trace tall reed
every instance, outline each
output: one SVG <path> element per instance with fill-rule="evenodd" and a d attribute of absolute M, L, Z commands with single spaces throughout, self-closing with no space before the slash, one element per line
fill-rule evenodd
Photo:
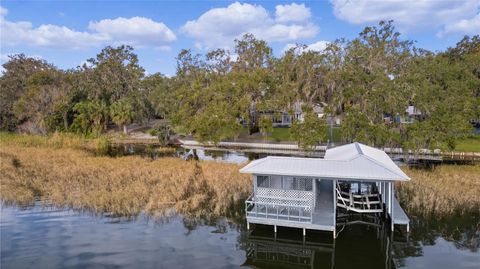
<path fill-rule="evenodd" d="M 199 162 L 182 160 L 178 158 L 162 158 L 155 161 L 132 156 L 119 158 L 95 157 L 83 151 L 67 148 L 61 149 L 29 147 L 21 147 L 13 145 L 2 145 L 0 152 L 1 171 L 0 190 L 0 197 L 4 202 L 31 203 L 38 195 L 56 205 L 89 210 L 100 213 L 108 213 L 125 216 L 132 216 L 144 211 L 148 214 L 161 216 L 170 212 L 172 208 L 177 212 L 193 217 L 215 217 L 227 215 L 228 210 L 245 199 L 251 190 L 251 183 L 248 176 L 238 173 L 239 166 L 231 164 L 203 161 Z"/>
<path fill-rule="evenodd" d="M 472 166 L 465 165 L 461 166 L 449 165 L 440 165 L 431 170 L 408 168 L 404 169 L 406 173 L 411 177 L 411 181 L 401 183 L 397 185 L 397 196 L 402 205 L 410 212 L 418 213 L 425 216 L 429 215 L 442 216 L 457 214 L 480 214 L 480 165 Z"/>

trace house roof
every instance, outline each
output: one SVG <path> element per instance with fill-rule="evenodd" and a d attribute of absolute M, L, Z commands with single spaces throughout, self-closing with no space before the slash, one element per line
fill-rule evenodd
<path fill-rule="evenodd" d="M 325 159 L 315 158 L 304 158 L 271 156 L 253 161 L 240 170 L 241 173 L 276 175 L 301 176 L 338 179 L 345 180 L 370 180 L 393 181 L 406 181 L 410 179 L 388 156 L 385 152 L 359 143 L 350 144 L 326 150 Z"/>

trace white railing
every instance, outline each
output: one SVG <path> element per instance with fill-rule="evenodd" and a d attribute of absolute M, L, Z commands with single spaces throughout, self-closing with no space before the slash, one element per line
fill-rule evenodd
<path fill-rule="evenodd" d="M 250 196 L 245 202 L 246 213 L 247 217 L 263 218 L 268 219 L 273 219 L 285 221 L 289 221 L 307 223 L 312 223 L 312 219 L 313 209 L 311 206 L 306 206 L 286 204 L 278 202 L 265 202 L 255 201 L 254 197 Z"/>

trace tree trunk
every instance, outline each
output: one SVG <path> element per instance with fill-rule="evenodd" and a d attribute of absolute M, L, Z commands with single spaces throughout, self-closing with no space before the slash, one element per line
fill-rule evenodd
<path fill-rule="evenodd" d="M 127 126 L 125 123 L 123 126 L 123 130 L 124 134 L 128 134 L 127 130 Z"/>
<path fill-rule="evenodd" d="M 65 112 L 63 115 L 63 122 L 65 131 L 69 130 L 68 129 L 68 112 Z"/>

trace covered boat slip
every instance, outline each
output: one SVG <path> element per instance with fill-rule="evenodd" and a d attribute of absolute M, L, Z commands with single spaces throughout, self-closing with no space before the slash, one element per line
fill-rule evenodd
<path fill-rule="evenodd" d="M 336 233 L 336 227 L 337 209 L 362 214 L 375 214 L 384 213 L 391 219 L 392 231 L 395 223 L 406 225 L 408 230 L 409 219 L 394 196 L 394 181 L 406 181 L 410 179 L 383 151 L 357 143 L 351 144 L 327 150 L 324 159 L 313 158 L 269 157 L 253 161 L 239 171 L 252 174 L 254 188 L 252 195 L 246 202 L 247 227 L 251 223 L 273 225 L 276 232 L 276 226 L 302 228 L 305 236 L 306 229 L 329 231 Z"/>

